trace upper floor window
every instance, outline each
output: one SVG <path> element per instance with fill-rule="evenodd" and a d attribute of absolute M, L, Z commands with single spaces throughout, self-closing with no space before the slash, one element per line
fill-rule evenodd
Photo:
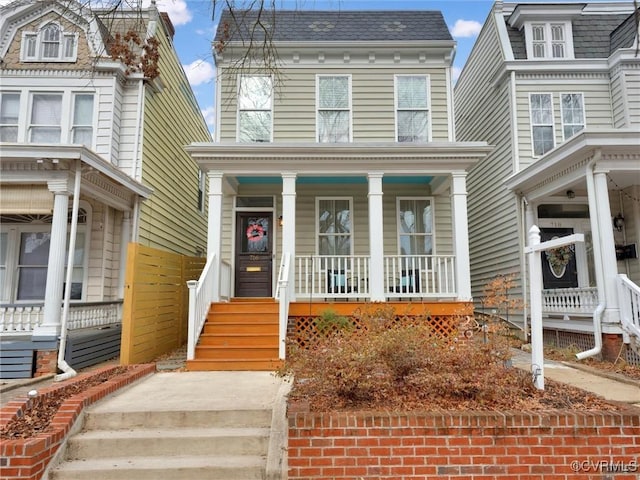
<path fill-rule="evenodd" d="M 395 77 L 396 119 L 396 137 L 398 142 L 427 142 L 429 139 L 429 109 L 428 76 L 416 76 L 400 75 Z"/>
<path fill-rule="evenodd" d="M 430 198 L 422 197 L 411 198 L 405 197 L 397 197 L 399 249 L 400 255 L 433 255 L 433 212 L 432 201 Z"/>
<path fill-rule="evenodd" d="M 561 113 L 563 134 L 563 138 L 566 140 L 585 128 L 585 122 L 583 100 L 583 95 L 580 93 L 570 93 L 568 94 L 561 94 Z"/>
<path fill-rule="evenodd" d="M 20 103 L 20 93 L 0 93 L 0 142 L 16 142 L 18 137 L 18 130 Z"/>
<path fill-rule="evenodd" d="M 31 116 L 29 126 L 29 138 L 32 143 L 60 143 L 61 139 L 62 109 L 62 94 L 49 94 L 39 93 L 32 96 Z"/>
<path fill-rule="evenodd" d="M 540 156 L 554 148 L 554 132 L 553 117 L 552 94 L 548 93 L 542 94 L 530 94 L 530 113 L 532 134 L 533 156 Z"/>
<path fill-rule="evenodd" d="M 23 33 L 23 38 L 21 56 L 21 61 L 64 62 L 71 62 L 76 60 L 78 37 L 77 33 L 65 33 L 57 23 L 52 22 L 45 25 L 37 32 L 27 32 Z"/>
<path fill-rule="evenodd" d="M 573 52 L 572 31 L 570 22 L 561 22 L 559 23 L 533 23 L 525 25 L 525 34 L 528 58 L 533 59 L 550 59 L 573 58 Z"/>
<path fill-rule="evenodd" d="M 93 125 L 94 99 L 93 94 L 74 94 L 74 109 L 73 124 L 71 128 L 72 132 L 72 143 L 77 144 L 81 144 L 91 148 L 93 141 Z"/>
<path fill-rule="evenodd" d="M 351 225 L 352 209 L 352 198 L 333 197 L 331 198 L 318 198 L 317 203 L 318 255 L 350 255 L 352 251 L 352 229 Z"/>
<path fill-rule="evenodd" d="M 270 142 L 272 138 L 272 79 L 268 76 L 240 76 L 240 82 L 238 100 L 238 141 L 243 142 Z"/>
<path fill-rule="evenodd" d="M 351 142 L 351 76 L 318 75 L 317 80 L 317 130 L 318 142 L 323 143 L 330 143 Z"/>

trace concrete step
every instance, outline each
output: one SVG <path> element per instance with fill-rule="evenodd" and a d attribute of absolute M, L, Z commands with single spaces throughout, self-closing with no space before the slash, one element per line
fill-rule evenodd
<path fill-rule="evenodd" d="M 65 457 L 70 460 L 95 459 L 113 457 L 203 455 L 249 455 L 258 456 L 266 454 L 269 440 L 269 428 L 174 428 L 156 429 L 145 428 L 143 429 L 115 430 L 93 430 L 83 432 L 70 438 Z"/>
<path fill-rule="evenodd" d="M 51 472 L 50 480 L 58 480 L 168 480 L 261 480 L 264 476 L 266 461 L 265 456 L 212 456 L 186 455 L 184 456 L 138 457 L 129 456 L 100 459 L 87 459 L 62 463 Z"/>
<path fill-rule="evenodd" d="M 176 410 L 154 411 L 92 411 L 86 416 L 85 425 L 85 430 L 127 430 L 135 428 L 243 428 L 247 427 L 256 428 L 270 428 L 272 413 L 269 409 L 242 409 L 240 410 L 194 410 L 188 411 Z M 190 392 L 184 392 L 186 396 Z"/>

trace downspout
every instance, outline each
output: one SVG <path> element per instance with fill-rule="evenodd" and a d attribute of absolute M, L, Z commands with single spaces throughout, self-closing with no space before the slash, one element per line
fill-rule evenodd
<path fill-rule="evenodd" d="M 62 381 L 74 377 L 78 373 L 64 360 L 65 356 L 67 336 L 67 326 L 69 309 L 71 292 L 71 285 L 73 270 L 75 246 L 76 242 L 77 231 L 80 189 L 81 183 L 81 160 L 77 159 L 76 162 L 72 212 L 71 228 L 70 232 L 67 263 L 67 269 L 65 283 L 66 287 L 64 292 L 63 309 L 61 319 L 61 327 L 60 344 L 58 354 L 57 367 L 65 373 L 54 376 L 54 381 Z"/>
<path fill-rule="evenodd" d="M 598 296 L 598 304 L 593 314 L 594 348 L 576 354 L 576 359 L 581 360 L 599 354 L 602 348 L 601 319 L 606 306 L 606 300 L 604 296 L 604 284 L 602 258 L 601 253 L 600 228 L 597 211 L 598 205 L 595 196 L 595 184 L 593 174 L 593 169 L 595 165 L 601 158 L 601 152 L 598 148 L 595 153 L 593 158 L 587 166 L 585 175 L 587 184 L 587 190 L 591 224 L 593 246 L 597 288 Z"/>

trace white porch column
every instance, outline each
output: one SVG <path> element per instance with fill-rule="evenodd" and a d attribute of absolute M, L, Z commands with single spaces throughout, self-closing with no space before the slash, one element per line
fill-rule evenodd
<path fill-rule="evenodd" d="M 68 212 L 70 191 L 67 179 L 48 181 L 48 188 L 54 195 L 53 218 L 51 228 L 50 247 L 48 261 L 42 324 L 34 329 L 33 337 L 57 337 L 60 333 L 61 326 L 60 322 L 63 292 L 67 230 L 68 226 Z"/>
<path fill-rule="evenodd" d="M 289 274 L 289 284 L 288 288 L 289 298 L 292 302 L 296 300 L 295 283 L 295 266 L 296 244 L 296 173 L 287 172 L 282 174 L 283 185 L 282 196 L 282 215 L 283 221 L 282 236 L 282 254 L 286 253 L 290 253 L 290 261 L 291 268 Z"/>
<path fill-rule="evenodd" d="M 469 244 L 468 231 L 467 201 L 466 182 L 466 172 L 452 172 L 452 205 L 453 225 L 455 264 L 458 300 L 463 301 L 468 301 L 472 299 L 471 292 Z"/>
<path fill-rule="evenodd" d="M 614 238 L 607 180 L 607 176 L 608 170 L 598 170 L 596 166 L 594 173 L 594 183 L 600 238 L 601 255 L 603 268 L 604 291 L 606 306 L 603 317 L 603 323 L 618 323 L 620 319 L 619 304 L 617 296 L 617 262 L 615 252 L 615 242 Z"/>
<path fill-rule="evenodd" d="M 132 226 L 131 217 L 131 212 L 127 211 L 124 211 L 122 216 L 120 242 L 121 242 L 120 249 L 120 268 L 118 282 L 118 292 L 119 298 L 124 298 L 124 288 L 126 271 L 128 244 L 131 240 L 131 230 Z"/>
<path fill-rule="evenodd" d="M 208 192 L 209 200 L 207 244 L 207 261 L 215 254 L 215 264 L 213 265 L 214 289 L 212 301 L 217 302 L 220 298 L 220 294 L 219 290 L 220 282 L 221 246 L 222 240 L 222 213 L 223 193 L 222 188 L 223 174 L 220 172 L 212 172 L 207 172 L 209 183 Z"/>
<path fill-rule="evenodd" d="M 383 218 L 383 195 L 382 184 L 383 172 L 373 172 L 368 174 L 368 182 L 369 226 L 370 260 L 369 285 L 371 301 L 385 301 L 384 280 L 384 263 Z"/>

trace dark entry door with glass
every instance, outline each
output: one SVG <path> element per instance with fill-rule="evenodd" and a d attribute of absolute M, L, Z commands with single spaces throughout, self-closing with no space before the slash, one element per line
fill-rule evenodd
<path fill-rule="evenodd" d="M 235 297 L 272 297 L 272 250 L 273 246 L 272 231 L 272 213 L 266 212 L 251 213 L 247 212 L 238 212 L 236 218 L 237 232 L 236 230 Z"/>
<path fill-rule="evenodd" d="M 541 252 L 542 262 L 543 289 L 573 288 L 578 286 L 577 265 L 575 251 L 575 244 Z M 574 232 L 573 228 L 541 228 L 541 242 L 573 234 Z"/>

